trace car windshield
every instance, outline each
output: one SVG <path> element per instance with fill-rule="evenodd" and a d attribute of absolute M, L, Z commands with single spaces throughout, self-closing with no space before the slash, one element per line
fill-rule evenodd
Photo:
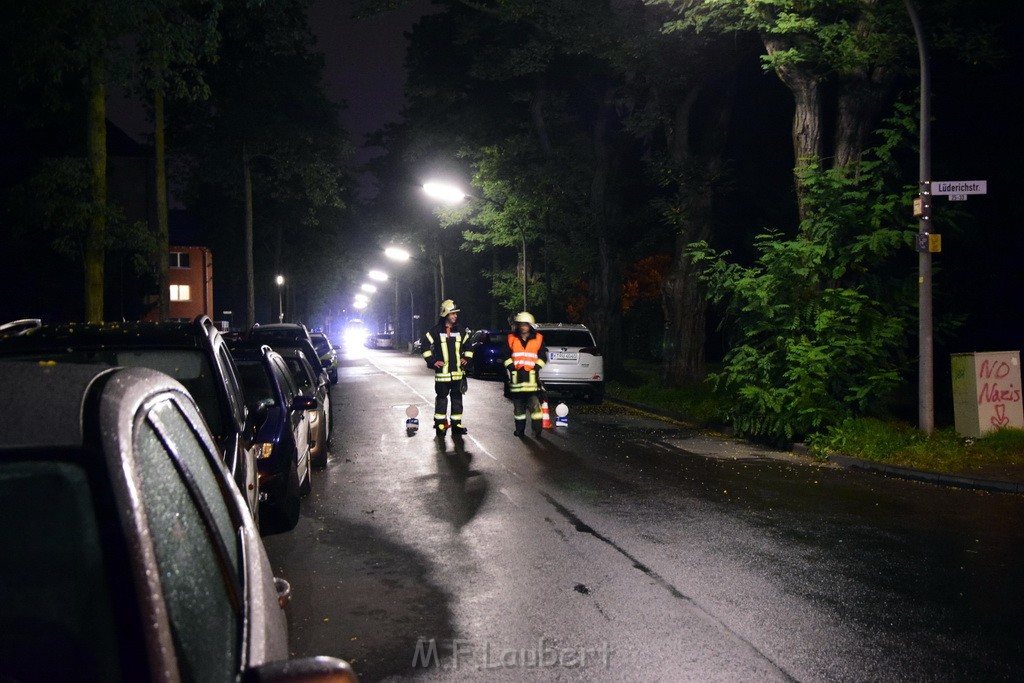
<path fill-rule="evenodd" d="M 70 680 L 87 674 L 91 680 L 116 680 L 120 677 L 117 639 L 112 598 L 105 571 L 110 560 L 104 557 L 105 544 L 99 530 L 89 475 L 76 463 L 48 459 L 56 453 L 46 453 L 46 460 L 14 460 L 0 457 L 0 545 L 5 551 L 0 567 L 0 581 L 3 587 L 3 619 L 6 627 L 0 631 L 0 651 L 4 652 L 3 670 L 15 679 Z"/>
<path fill-rule="evenodd" d="M 591 347 L 595 345 L 589 332 L 584 330 L 572 330 L 558 329 L 556 330 L 540 330 L 544 340 L 544 344 L 548 347 Z"/>
<path fill-rule="evenodd" d="M 251 338 L 266 342 L 273 346 L 273 342 L 277 341 L 299 339 L 307 339 L 306 334 L 300 329 L 277 329 L 255 328 L 250 333 Z"/>
<path fill-rule="evenodd" d="M 322 356 L 328 354 L 331 350 L 331 344 L 326 338 L 318 337 L 314 337 L 313 342 L 317 353 Z"/>
<path fill-rule="evenodd" d="M 272 406 L 277 404 L 275 393 L 265 368 L 261 361 L 240 361 L 236 359 L 236 364 L 245 395 L 246 405 L 252 411 L 261 405 Z"/>
<path fill-rule="evenodd" d="M 129 349 L 101 348 L 96 349 L 80 348 L 36 352 L 17 355 L 21 360 L 51 360 L 69 363 L 103 364 L 113 367 L 143 367 L 163 372 L 180 382 L 189 392 L 197 404 L 212 433 L 219 439 L 223 434 L 225 423 L 218 398 L 217 380 L 206 355 L 197 349 L 133 348 Z"/>

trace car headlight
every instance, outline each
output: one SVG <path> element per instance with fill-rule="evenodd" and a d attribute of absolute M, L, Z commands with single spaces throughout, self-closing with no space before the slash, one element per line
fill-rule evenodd
<path fill-rule="evenodd" d="M 256 446 L 256 459 L 264 459 L 269 458 L 272 452 L 274 444 L 272 443 L 257 443 Z"/>

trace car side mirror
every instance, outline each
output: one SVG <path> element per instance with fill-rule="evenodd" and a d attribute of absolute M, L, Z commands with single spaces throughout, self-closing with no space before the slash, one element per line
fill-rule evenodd
<path fill-rule="evenodd" d="M 348 663 L 338 658 L 323 656 L 301 658 L 271 662 L 248 669 L 242 679 L 243 683 L 358 683 L 358 678 Z"/>
<path fill-rule="evenodd" d="M 318 404 L 316 397 L 301 395 L 297 395 L 293 400 L 290 407 L 290 411 L 303 411 L 315 409 L 317 408 Z"/>
<path fill-rule="evenodd" d="M 262 426 L 266 424 L 269 411 L 267 404 L 260 402 L 249 411 L 246 419 L 245 430 L 245 434 L 249 436 L 250 440 L 256 440 Z"/>

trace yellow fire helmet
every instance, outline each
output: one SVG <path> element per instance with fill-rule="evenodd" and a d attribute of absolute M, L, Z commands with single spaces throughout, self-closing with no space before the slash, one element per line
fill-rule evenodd
<path fill-rule="evenodd" d="M 527 323 L 531 325 L 535 325 L 536 323 L 534 316 L 528 312 L 523 311 L 519 313 L 514 317 L 513 322 L 518 323 Z"/>
<path fill-rule="evenodd" d="M 445 317 L 451 313 L 456 313 L 460 311 L 460 309 L 456 307 L 456 305 L 453 300 L 447 299 L 442 302 L 440 312 L 440 317 Z"/>

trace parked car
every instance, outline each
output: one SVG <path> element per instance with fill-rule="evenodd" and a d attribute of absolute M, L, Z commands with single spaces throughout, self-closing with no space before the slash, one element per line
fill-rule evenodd
<path fill-rule="evenodd" d="M 536 326 L 537 331 L 543 335 L 548 354 L 545 366 L 539 371 L 539 377 L 547 389 L 555 392 L 568 393 L 585 397 L 590 403 L 599 404 L 603 401 L 605 390 L 605 381 L 602 356 L 589 329 L 583 324 L 542 324 Z"/>
<path fill-rule="evenodd" d="M 283 340 L 298 339 L 312 342 L 311 333 L 305 325 L 300 323 L 290 323 L 258 324 L 253 325 L 249 332 L 247 340 L 255 342 L 261 342 L 273 346 L 275 342 Z"/>
<path fill-rule="evenodd" d="M 372 349 L 391 349 L 395 348 L 394 337 L 393 333 L 386 332 L 369 335 L 366 339 L 365 346 Z"/>
<path fill-rule="evenodd" d="M 0 333 L 0 359 L 17 359 L 65 363 L 101 363 L 109 366 L 146 367 L 163 372 L 182 383 L 194 398 L 219 447 L 224 460 L 258 525 L 259 493 L 255 449 L 247 434 L 247 415 L 243 392 L 232 357 L 222 336 L 208 317 L 200 316 L 191 322 L 173 322 L 87 323 L 50 326 L 38 324 L 16 327 Z"/>
<path fill-rule="evenodd" d="M 310 448 L 312 463 L 317 467 L 324 467 L 327 463 L 328 449 L 332 428 L 330 386 L 323 374 L 316 371 L 302 352 L 295 348 L 282 348 L 280 352 L 300 392 L 317 400 L 317 406 L 310 411 Z"/>
<path fill-rule="evenodd" d="M 351 667 L 340 659 L 321 657 L 289 660 L 286 607 L 291 590 L 287 581 L 274 578 L 263 542 L 200 411 L 182 384 L 149 368 L 112 368 L 101 365 L 0 361 L 0 521 L 0 543 L 5 550 L 0 575 L 4 595 L 0 633 L 0 658 L 3 680 L 88 681 L 355 681 Z"/>
<path fill-rule="evenodd" d="M 321 332 L 312 332 L 311 336 L 314 347 L 319 355 L 321 365 L 325 369 L 332 384 L 337 384 L 338 380 L 338 346 L 333 344 L 327 336 Z"/>
<path fill-rule="evenodd" d="M 317 398 L 301 394 L 283 358 L 268 346 L 244 347 L 234 343 L 231 348 L 245 394 L 246 404 L 252 419 L 261 494 L 260 515 L 265 532 L 290 531 L 298 523 L 300 511 L 300 497 L 308 494 L 312 489 L 311 442 L 311 424 L 307 412 L 316 415 Z"/>
<path fill-rule="evenodd" d="M 468 361 L 467 368 L 470 375 L 476 378 L 487 376 L 504 376 L 504 369 L 503 362 L 508 352 L 508 346 L 507 339 L 509 330 L 479 330 L 472 333 L 469 339 L 469 346 L 473 353 L 473 357 Z"/>

